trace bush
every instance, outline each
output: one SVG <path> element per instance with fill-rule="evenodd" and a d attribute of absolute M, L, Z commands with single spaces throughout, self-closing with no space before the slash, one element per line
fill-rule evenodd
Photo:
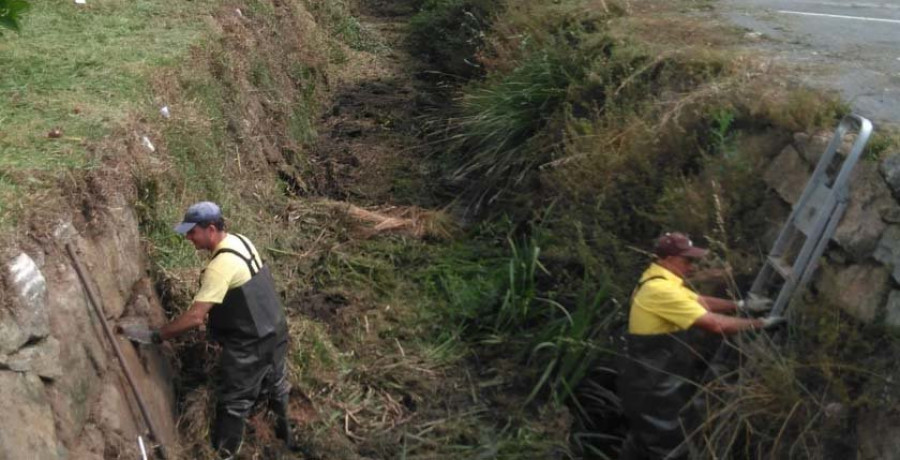
<path fill-rule="evenodd" d="M 421 55 L 441 72 L 466 79 L 483 75 L 483 70 L 478 62 L 477 56 L 483 45 L 485 31 L 489 28 L 495 14 L 504 8 L 502 1 L 490 0 L 425 0 L 421 5 L 418 13 L 411 19 L 408 40 L 410 46 L 414 52 Z"/>
<path fill-rule="evenodd" d="M 606 322 L 599 320 L 611 311 L 607 292 L 590 274 L 568 282 L 550 272 L 541 262 L 540 229 L 535 236 L 507 240 L 509 254 L 503 257 L 498 248 L 484 241 L 475 248 L 458 248 L 446 254 L 426 270 L 425 279 L 434 297 L 447 299 L 447 305 L 441 312 L 445 323 L 460 325 L 464 340 L 487 347 L 490 355 L 504 356 L 526 366 L 520 374 L 530 392 L 526 404 L 540 395 L 548 395 L 559 404 L 570 400 L 576 387 L 596 362 L 599 352 L 595 342 L 598 326 Z"/>

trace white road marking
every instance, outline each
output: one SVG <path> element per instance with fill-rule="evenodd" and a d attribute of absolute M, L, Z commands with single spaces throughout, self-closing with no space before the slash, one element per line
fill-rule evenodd
<path fill-rule="evenodd" d="M 866 17 L 839 15 L 817 13 L 803 12 L 783 10 L 779 10 L 778 12 L 784 14 L 790 14 L 807 16 L 832 18 L 841 19 L 847 19 L 874 22 L 880 22 L 896 24 L 900 24 L 900 20 L 894 19 L 889 19 Z"/>
<path fill-rule="evenodd" d="M 816 5 L 849 8 L 863 8 L 886 9 L 894 9 L 892 10 L 900 9 L 900 5 L 896 5 L 880 3 L 846 2 L 818 1 L 813 0 L 803 1 L 801 0 L 800 3 L 811 4 Z"/>

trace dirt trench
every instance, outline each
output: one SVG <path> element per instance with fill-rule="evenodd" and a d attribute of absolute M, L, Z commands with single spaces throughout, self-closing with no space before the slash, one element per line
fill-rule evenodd
<path fill-rule="evenodd" d="M 295 416 L 312 450 L 323 458 L 441 458 L 454 448 L 467 448 L 465 455 L 490 457 L 493 448 L 481 437 L 495 436 L 522 411 L 520 393 L 530 390 L 518 387 L 516 364 L 509 358 L 490 357 L 491 363 L 465 359 L 449 364 L 435 364 L 416 345 L 420 331 L 403 323 L 405 315 L 415 315 L 416 303 L 397 308 L 374 296 L 331 286 L 300 294 L 293 304 L 299 313 L 324 325 L 335 344 L 345 353 L 354 355 L 355 368 L 349 371 L 350 378 L 337 382 L 350 385 L 346 389 L 330 387 L 320 394 L 295 394 Z M 352 235 L 340 244 L 352 247 L 359 242 L 399 233 L 416 239 L 443 235 L 439 225 L 431 225 L 442 199 L 431 194 L 430 146 L 426 138 L 426 121 L 449 108 L 449 86 L 429 72 L 428 67 L 406 51 L 406 24 L 413 11 L 402 2 L 372 0 L 360 2 L 357 18 L 384 44 L 360 54 L 347 64 L 317 124 L 318 137 L 308 148 L 307 164 L 295 168 L 306 171 L 302 178 L 291 179 L 292 191 L 301 201 L 318 203 L 335 211 Z M 571 420 L 565 410 L 548 409 L 529 417 L 561 441 L 568 431 Z M 328 410 L 335 410 L 343 416 L 330 426 L 325 418 Z M 320 426 L 318 435 L 309 428 Z"/>
<path fill-rule="evenodd" d="M 426 70 L 419 61 L 405 52 L 405 22 L 410 12 L 401 5 L 387 5 L 382 2 L 365 3 L 362 12 L 362 23 L 384 42 L 372 52 L 360 55 L 365 59 L 348 64 L 341 78 L 346 82 L 334 91 L 330 107 L 321 116 L 317 129 L 320 134 L 310 147 L 309 164 L 312 171 L 309 190 L 296 190 L 302 194 L 352 202 L 361 205 L 431 204 L 417 194 L 423 190 L 426 170 L 422 161 L 425 150 L 422 146 L 423 118 L 441 106 L 440 99 L 434 96 L 438 89 L 433 82 L 420 78 Z"/>

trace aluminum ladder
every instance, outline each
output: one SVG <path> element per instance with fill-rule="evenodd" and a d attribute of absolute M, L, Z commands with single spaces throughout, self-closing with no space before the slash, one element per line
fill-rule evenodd
<path fill-rule="evenodd" d="M 815 270 L 818 261 L 834 233 L 849 202 L 849 181 L 852 170 L 861 156 L 873 129 L 870 121 L 853 113 L 842 119 L 788 219 L 782 228 L 750 290 L 750 294 L 769 299 L 774 299 L 770 316 L 781 316 L 794 294 L 801 290 Z M 850 152 L 842 161 L 836 154 L 846 135 L 855 131 L 857 135 Z"/>

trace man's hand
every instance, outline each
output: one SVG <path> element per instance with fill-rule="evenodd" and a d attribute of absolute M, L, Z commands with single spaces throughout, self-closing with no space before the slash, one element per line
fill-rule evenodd
<path fill-rule="evenodd" d="M 779 326 L 786 323 L 788 321 L 784 317 L 780 316 L 770 316 L 760 319 L 761 323 L 761 329 L 771 329 Z"/>
<path fill-rule="evenodd" d="M 753 294 L 749 294 L 745 299 L 741 300 L 736 303 L 739 311 L 747 313 L 762 313 L 771 310 L 773 301 L 767 298 L 759 297 Z"/>
<path fill-rule="evenodd" d="M 131 325 L 128 325 L 117 327 L 120 334 L 132 341 L 144 344 L 157 344 L 161 343 L 161 339 L 159 335 L 158 331 L 150 329 L 148 326 L 140 324 L 135 324 Z"/>

